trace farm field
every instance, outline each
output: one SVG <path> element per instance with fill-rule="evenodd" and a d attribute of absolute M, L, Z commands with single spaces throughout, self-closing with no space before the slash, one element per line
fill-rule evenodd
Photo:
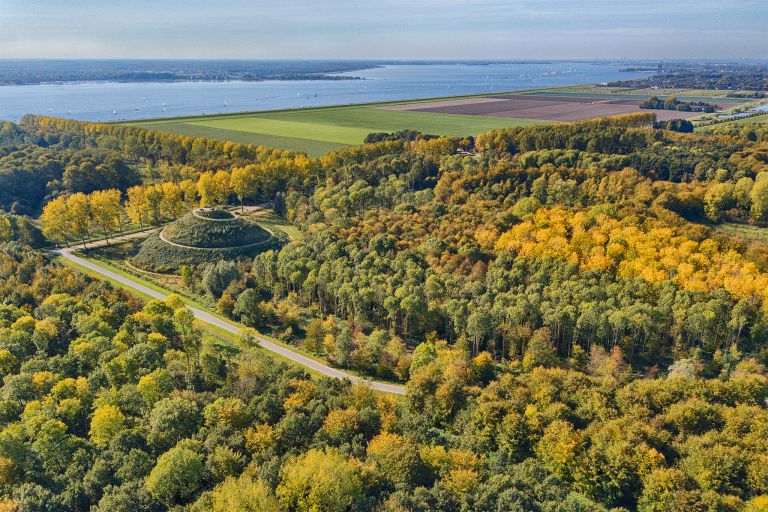
<path fill-rule="evenodd" d="M 302 151 L 313 157 L 350 145 L 361 144 L 369 133 L 411 129 L 430 134 L 449 136 L 475 135 L 492 129 L 558 122 L 571 122 L 607 116 L 623 115 L 639 112 L 654 112 L 661 121 L 683 118 L 697 118 L 701 113 L 660 110 L 642 110 L 638 105 L 651 94 L 674 94 L 682 101 L 711 101 L 723 110 L 743 103 L 747 100 L 722 97 L 723 91 L 685 90 L 646 91 L 590 86 L 580 86 L 533 90 L 507 94 L 492 94 L 394 102 L 275 111 L 253 112 L 132 121 L 123 124 L 191 136 L 199 136 L 276 148 Z"/>
<path fill-rule="evenodd" d="M 528 94 L 556 94 L 579 95 L 597 95 L 607 97 L 625 97 L 630 98 L 673 95 L 684 101 L 717 99 L 719 103 L 741 103 L 748 100 L 741 98 L 735 98 L 726 96 L 733 93 L 750 93 L 754 91 L 740 91 L 705 89 L 674 89 L 670 88 L 662 89 L 615 87 L 605 87 L 597 85 L 578 85 L 528 92 Z"/>
<path fill-rule="evenodd" d="M 292 150 L 304 152 L 311 156 L 317 156 L 343 147 L 346 145 L 336 143 L 314 140 L 289 137 L 284 137 L 266 134 L 226 129 L 215 128 L 211 126 L 202 126 L 174 120 L 175 121 L 152 123 L 130 123 L 139 126 L 160 131 L 195 137 L 205 137 L 238 143 Z"/>
<path fill-rule="evenodd" d="M 201 136 L 252 144 L 303 151 L 313 157 L 344 146 L 362 143 L 366 135 L 372 132 L 389 132 L 406 129 L 412 129 L 431 134 L 451 136 L 475 135 L 490 129 L 538 124 L 544 121 L 503 117 L 401 111 L 385 109 L 375 105 L 352 106 L 205 116 L 131 122 L 125 124 L 193 136 Z"/>
<path fill-rule="evenodd" d="M 665 110 L 645 110 L 640 108 L 643 99 L 607 98 L 583 95 L 504 94 L 493 96 L 423 103 L 385 106 L 383 109 L 413 112 L 502 117 L 518 118 L 555 122 L 567 122 L 584 120 L 593 118 L 628 114 L 640 112 L 654 112 L 659 120 L 663 121 L 673 119 L 698 117 L 701 113 L 695 112 L 684 112 Z"/>

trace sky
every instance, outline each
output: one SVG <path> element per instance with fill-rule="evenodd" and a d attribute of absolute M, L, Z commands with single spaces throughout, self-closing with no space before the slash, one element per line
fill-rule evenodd
<path fill-rule="evenodd" d="M 292 0 L 0 0 L 0 58 L 264 58 L 423 59 L 462 59 L 703 58 L 768 58 L 768 0 Z"/>

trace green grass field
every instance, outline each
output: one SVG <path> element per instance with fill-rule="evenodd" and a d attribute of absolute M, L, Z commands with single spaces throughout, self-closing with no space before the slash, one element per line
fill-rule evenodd
<path fill-rule="evenodd" d="M 744 118 L 736 119 L 727 123 L 728 124 L 745 124 L 764 123 L 768 123 L 768 114 L 764 114 L 766 115 L 762 115 Z"/>
<path fill-rule="evenodd" d="M 539 124 L 544 122 L 526 119 L 386 110 L 374 105 L 359 105 L 306 109 L 203 116 L 157 120 L 134 121 L 125 124 L 185 135 L 207 137 L 279 148 L 303 151 L 312 156 L 317 156 L 344 146 L 362 143 L 366 135 L 372 132 L 390 132 L 405 129 L 412 129 L 431 134 L 450 136 L 474 135 L 491 129 Z"/>
<path fill-rule="evenodd" d="M 731 121 L 728 121 L 696 127 L 696 131 L 705 131 L 713 129 L 713 128 L 727 125 L 740 124 L 761 124 L 768 123 L 768 114 L 764 114 L 766 115 L 762 115 L 744 118 L 735 119 Z"/>
<path fill-rule="evenodd" d="M 718 225 L 714 228 L 717 232 L 749 242 L 754 240 L 768 243 L 768 228 L 757 226 L 733 223 L 724 223 Z"/>

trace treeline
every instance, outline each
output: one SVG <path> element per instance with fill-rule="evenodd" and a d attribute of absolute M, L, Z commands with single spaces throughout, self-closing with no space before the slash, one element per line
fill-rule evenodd
<path fill-rule="evenodd" d="M 76 240 L 86 244 L 96 232 L 108 239 L 114 233 L 125 229 L 128 221 L 140 229 L 160 224 L 177 218 L 186 212 L 199 206 L 225 206 L 235 197 L 242 205 L 244 201 L 259 198 L 269 198 L 278 203 L 282 200 L 283 190 L 289 183 L 303 179 L 307 172 L 309 161 L 301 156 L 295 159 L 282 159 L 264 164 L 254 164 L 233 168 L 231 172 L 221 171 L 191 175 L 195 178 L 144 185 L 137 185 L 127 189 L 124 202 L 120 189 L 98 190 L 89 194 L 79 193 L 60 196 L 48 202 L 43 209 L 40 218 L 44 226 L 43 232 L 52 241 L 65 243 Z M 173 167 L 165 166 L 169 174 L 173 174 Z"/>
<path fill-rule="evenodd" d="M 38 212 L 44 204 L 60 195 L 83 193 L 116 188 L 122 192 L 144 181 L 195 179 L 203 172 L 255 165 L 272 178 L 264 193 L 270 200 L 278 189 L 284 190 L 289 186 L 302 189 L 308 185 L 302 181 L 308 177 L 310 161 L 302 154 L 200 138 L 186 137 L 124 126 L 92 123 L 26 115 L 19 124 L 3 123 L 0 127 L 0 208 L 17 213 L 32 214 Z"/>
<path fill-rule="evenodd" d="M 478 150 L 505 153 L 514 153 L 546 149 L 569 149 L 601 153 L 625 154 L 648 147 L 654 142 L 662 141 L 664 137 L 662 132 L 637 129 L 652 127 L 656 119 L 654 113 L 640 113 L 568 124 L 537 126 L 494 130 L 478 135 L 476 143 Z"/>
<path fill-rule="evenodd" d="M 48 145 L 63 143 L 72 146 L 81 147 L 109 147 L 134 160 L 146 159 L 154 163 L 164 161 L 169 163 L 190 164 L 201 170 L 211 170 L 224 168 L 237 163 L 262 163 L 274 158 L 289 157 L 296 156 L 293 152 L 211 139 L 180 135 L 124 125 L 86 122 L 58 118 L 29 115 L 22 118 L 19 124 L 21 128 L 41 143 Z"/>
<path fill-rule="evenodd" d="M 568 359 L 558 359 L 546 329 L 535 332 L 523 358 L 506 365 L 495 365 L 487 352 L 471 358 L 466 351 L 436 339 L 425 340 L 413 354 L 406 397 L 400 401 L 342 381 L 315 378 L 264 356 L 247 330 L 234 345 L 201 332 L 178 297 L 143 303 L 103 283 L 97 283 L 16 244 L 0 245 L 0 299 L 0 508 L 11 511 L 82 512 L 238 511 L 251 512 L 400 512 L 524 510 L 528 512 L 686 511 L 759 511 L 768 498 L 766 440 L 768 380 L 764 366 L 733 348 L 707 361 L 681 357 L 663 378 L 635 379 L 620 349 L 573 350 Z"/>
<path fill-rule="evenodd" d="M 663 98 L 653 96 L 644 101 L 640 105 L 641 109 L 671 110 L 687 112 L 699 112 L 712 113 L 717 110 L 717 106 L 709 103 L 703 102 L 690 101 L 686 102 L 678 100 L 675 96 L 670 96 Z"/>
<path fill-rule="evenodd" d="M 768 141 L 768 123 L 730 123 L 728 124 L 716 125 L 711 128 L 708 128 L 708 132 L 717 135 L 733 137 L 752 142 L 764 142 Z"/>
<path fill-rule="evenodd" d="M 34 145 L 7 145 L 4 140 L 0 145 L 0 208 L 14 213 L 29 214 L 37 212 L 43 203 L 61 194 L 74 193 L 86 193 L 105 188 L 117 188 L 124 190 L 128 187 L 140 183 L 141 179 L 135 167 L 129 165 L 121 155 L 113 151 L 96 149 L 76 150 L 59 147 L 42 147 Z"/>

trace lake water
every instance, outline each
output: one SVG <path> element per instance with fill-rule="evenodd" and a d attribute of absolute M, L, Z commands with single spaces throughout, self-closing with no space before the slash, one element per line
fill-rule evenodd
<path fill-rule="evenodd" d="M 312 80 L 246 82 L 233 81 L 221 82 L 124 83 L 102 82 L 12 86 L 0 86 L 0 119 L 17 121 L 24 114 L 40 114 L 94 121 L 109 121 L 247 111 L 255 111 L 421 98 L 507 91 L 613 81 L 643 76 L 648 73 L 619 72 L 627 64 L 570 62 L 542 63 L 511 63 L 471 64 L 464 63 L 387 65 L 377 68 L 345 73 L 365 80 L 316 81 Z"/>

